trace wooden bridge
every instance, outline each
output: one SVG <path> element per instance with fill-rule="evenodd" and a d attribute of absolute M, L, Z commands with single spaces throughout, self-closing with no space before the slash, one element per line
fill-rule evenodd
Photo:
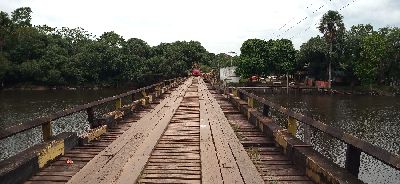
<path fill-rule="evenodd" d="M 191 77 L 186 79 L 181 78 L 167 81 L 52 114 L 48 116 L 8 128 L 0 131 L 0 139 L 12 138 L 12 136 L 37 127 L 42 127 L 43 142 L 0 162 L 0 183 L 142 183 L 313 183 L 362 183 L 357 177 L 359 169 L 361 151 L 398 170 L 400 166 L 400 157 L 320 122 L 288 110 L 244 90 L 235 88 L 219 88 L 214 81 Z M 304 123 L 348 144 L 346 156 L 346 167 L 342 168 L 315 151 L 312 146 L 294 136 L 299 122 Z M 81 111 L 86 111 L 91 130 L 84 135 L 78 137 L 75 133 L 66 132 L 56 135 L 52 135 L 51 122 L 56 119 L 76 113 Z M 278 126 L 270 117 L 271 107 L 289 116 L 287 129 Z M 116 110 L 107 114 L 101 118 L 95 118 L 96 106 L 115 101 Z M 121 104 L 128 99 L 129 103 L 125 105 Z"/>

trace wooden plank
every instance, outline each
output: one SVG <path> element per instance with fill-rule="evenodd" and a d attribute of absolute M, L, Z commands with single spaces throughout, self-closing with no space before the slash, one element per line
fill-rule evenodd
<path fill-rule="evenodd" d="M 201 177 L 201 171 L 199 166 L 196 170 L 190 169 L 192 170 L 183 169 L 183 167 L 177 167 L 174 169 L 148 169 L 151 167 L 158 167 L 152 164 L 162 164 L 159 166 L 166 166 L 170 167 L 185 164 L 185 168 L 189 164 L 198 164 L 200 167 L 200 152 L 181 152 L 178 156 L 175 149 L 180 149 L 191 150 L 195 149 L 199 150 L 200 144 L 200 135 L 199 134 L 200 130 L 199 125 L 200 125 L 199 116 L 191 117 L 192 123 L 188 124 L 186 118 L 186 117 L 181 114 L 190 114 L 194 111 L 177 110 L 181 113 L 175 113 L 164 134 L 156 146 L 138 182 L 142 183 L 144 179 L 168 179 L 172 182 L 183 179 L 198 180 L 200 181 Z M 199 103 L 197 93 L 192 93 L 192 98 L 183 98 L 182 104 L 188 101 Z M 166 149 L 164 148 L 173 149 L 175 152 L 165 152 L 161 154 L 157 149 Z M 193 107 L 191 109 L 199 112 L 199 108 Z M 187 132 L 184 134 L 180 134 L 180 132 Z M 171 139 L 166 141 L 164 138 Z M 171 140 L 172 137 L 176 140 Z M 193 84 L 189 87 L 192 88 Z"/>
<path fill-rule="evenodd" d="M 24 182 L 24 184 L 64 184 L 67 182 L 63 181 L 28 181 Z"/>
<path fill-rule="evenodd" d="M 211 129 L 209 121 L 210 117 L 208 115 L 206 103 L 204 99 L 205 98 L 204 93 L 205 88 L 200 86 L 199 91 L 201 95 L 199 100 L 200 106 L 200 149 L 201 159 L 202 183 L 223 183 L 220 166 L 218 161 L 215 144 L 214 144 L 212 136 Z"/>
<path fill-rule="evenodd" d="M 147 169 L 142 172 L 145 174 L 158 174 L 162 173 L 167 174 L 184 174 L 197 175 L 201 175 L 201 171 L 199 170 L 191 170 L 175 169 L 167 169 L 169 170 L 164 169 L 160 169 L 154 170 L 156 169 L 151 169 L 145 168 Z"/>
<path fill-rule="evenodd" d="M 262 183 L 263 181 L 261 177 L 256 168 L 247 154 L 247 153 L 236 136 L 228 121 L 223 113 L 221 108 L 216 100 L 207 89 L 203 81 L 201 81 L 199 86 L 201 86 L 203 95 L 201 96 L 205 99 L 205 103 L 207 106 L 207 111 L 211 113 L 212 121 L 210 121 L 211 129 L 217 150 L 217 152 L 220 163 L 231 168 L 226 169 L 222 169 L 222 175 L 224 182 L 231 183 L 239 182 L 246 183 Z"/>
<path fill-rule="evenodd" d="M 32 177 L 28 180 L 33 181 L 61 181 L 65 182 L 69 180 L 71 178 L 68 176 L 34 176 Z"/>
<path fill-rule="evenodd" d="M 93 159 L 79 172 L 68 182 L 71 183 L 97 183 L 107 183 L 118 182 L 119 179 L 124 178 L 120 182 L 129 181 L 129 183 L 136 181 L 159 137 L 164 130 L 173 113 L 178 107 L 179 103 L 182 99 L 183 93 L 191 82 L 188 80 L 174 91 L 159 104 L 131 127 L 115 141 Z"/>
<path fill-rule="evenodd" d="M 128 161 L 125 165 L 116 183 L 128 183 L 133 181 L 137 182 L 139 178 L 141 173 L 145 166 L 150 156 L 162 134 L 166 130 L 167 126 L 183 99 L 183 97 L 188 87 L 192 83 L 192 79 L 190 79 L 174 94 L 170 95 L 175 97 L 172 101 L 173 103 L 170 102 L 166 104 L 168 108 L 164 108 L 167 112 L 163 114 L 158 122 L 158 126 L 155 127 L 152 133 L 139 147 L 135 153 Z M 194 164 L 193 162 L 189 164 Z"/>
<path fill-rule="evenodd" d="M 199 174 L 189 174 L 185 173 L 183 174 L 165 173 L 160 173 L 156 174 L 143 174 L 141 177 L 145 179 L 148 178 L 153 178 L 172 179 L 201 179 L 201 175 Z"/>
<path fill-rule="evenodd" d="M 263 176 L 263 179 L 269 181 L 310 181 L 309 178 L 308 178 L 304 176 Z"/>
<path fill-rule="evenodd" d="M 174 184 L 172 183 L 180 184 L 184 183 L 191 184 L 200 184 L 201 182 L 200 180 L 182 179 L 142 179 L 142 183 L 158 183 L 162 184 L 169 183 Z"/>

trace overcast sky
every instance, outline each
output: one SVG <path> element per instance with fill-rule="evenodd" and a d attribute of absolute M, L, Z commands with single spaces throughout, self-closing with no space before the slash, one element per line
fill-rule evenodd
<path fill-rule="evenodd" d="M 33 12 L 32 17 L 32 24 L 37 25 L 47 24 L 52 27 L 81 27 L 98 36 L 107 31 L 115 31 L 126 39 L 134 37 L 142 39 L 152 46 L 157 45 L 162 42 L 171 42 L 179 40 L 199 40 L 208 51 L 216 53 L 226 53 L 232 51 L 239 53 L 241 45 L 246 39 L 257 38 L 266 40 L 280 38 L 291 38 L 297 48 L 311 37 L 319 34 L 315 26 L 323 14 L 329 10 L 337 10 L 343 15 L 346 28 L 356 24 L 362 24 L 370 23 L 376 28 L 387 26 L 395 26 L 400 27 L 400 0 L 284 0 L 181 0 L 60 0 L 0 0 L 0 10 L 9 13 L 18 7 L 31 7 Z M 348 4 L 343 10 L 339 10 Z"/>

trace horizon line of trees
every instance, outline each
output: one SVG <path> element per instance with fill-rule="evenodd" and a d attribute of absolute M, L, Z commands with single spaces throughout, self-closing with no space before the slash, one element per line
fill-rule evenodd
<path fill-rule="evenodd" d="M 104 33 L 97 38 L 82 28 L 71 29 L 66 27 L 55 28 L 44 25 L 35 27 L 31 23 L 31 10 L 28 6 L 14 10 L 10 15 L 5 12 L 0 11 L 0 83 L 5 86 L 10 86 L 18 84 L 53 85 L 91 85 L 116 86 L 124 84 L 145 85 L 161 80 L 186 75 L 194 63 L 202 63 L 208 65 L 209 61 L 213 59 L 214 55 L 210 53 L 197 41 L 178 41 L 171 43 L 164 43 L 151 47 L 143 40 L 136 38 L 125 39 L 113 31 Z"/>
<path fill-rule="evenodd" d="M 369 24 L 361 24 L 353 26 L 348 30 L 344 27 L 343 16 L 336 11 L 329 11 L 322 17 L 318 28 L 323 36 L 316 35 L 301 45 L 299 50 L 295 49 L 291 40 L 285 39 L 270 40 L 248 39 L 241 46 L 241 55 L 232 57 L 225 53 L 215 54 L 209 52 L 197 41 L 178 41 L 171 43 L 164 43 L 151 47 L 144 41 L 138 38 L 125 39 L 113 31 L 104 33 L 97 38 L 82 28 L 53 28 L 45 25 L 37 26 L 31 25 L 31 8 L 23 7 L 15 10 L 10 14 L 0 11 L 0 80 L 1 86 L 12 86 L 18 84 L 56 85 L 91 85 L 116 86 L 124 84 L 145 85 L 164 79 L 187 75 L 194 63 L 199 64 L 204 73 L 231 65 L 237 66 L 237 74 L 243 78 L 247 78 L 253 75 L 265 76 L 272 75 L 306 75 L 317 80 L 329 80 L 329 70 L 334 78 L 341 77 L 349 84 L 356 84 L 369 85 L 373 84 L 388 85 L 400 85 L 400 29 L 396 27 L 386 27 L 376 30 Z"/>
<path fill-rule="evenodd" d="M 400 86 L 400 28 L 396 27 L 386 27 L 375 30 L 371 24 L 361 24 L 353 26 L 348 31 L 344 26 L 343 21 L 343 17 L 339 12 L 331 10 L 324 14 L 320 21 L 318 28 L 323 36 L 318 35 L 309 39 L 308 41 L 302 44 L 299 50 L 295 50 L 291 41 L 286 39 L 271 40 L 249 39 L 244 42 L 241 47 L 241 55 L 235 59 L 239 61 L 237 72 L 241 77 L 246 78 L 253 75 L 266 76 L 270 75 L 301 74 L 317 80 L 329 80 L 329 73 L 331 69 L 333 79 L 340 77 L 345 83 L 353 85 L 357 84 L 366 85 L 371 85 L 375 84 L 396 86 Z"/>

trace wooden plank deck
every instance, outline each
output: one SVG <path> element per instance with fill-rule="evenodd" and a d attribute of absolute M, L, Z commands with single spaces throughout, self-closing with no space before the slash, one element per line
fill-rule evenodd
<path fill-rule="evenodd" d="M 268 138 L 259 130 L 255 126 L 248 122 L 247 118 L 236 109 L 226 98 L 212 90 L 211 92 L 223 111 L 236 135 L 238 138 L 253 162 L 265 183 L 289 184 L 309 184 L 313 183 L 309 178 L 305 176 L 305 173 L 300 172 L 295 166 L 275 145 L 274 141 L 270 138 Z"/>
<path fill-rule="evenodd" d="M 192 84 L 188 89 L 179 107 L 172 118 L 166 130 L 153 151 L 139 180 L 139 183 L 201 183 L 200 145 L 200 123 L 199 102 L 199 98 L 197 90 L 197 80 L 194 80 Z"/>
<path fill-rule="evenodd" d="M 76 147 L 34 176 L 27 183 L 83 183 L 87 184 L 112 183 L 230 183 L 311 183 L 309 179 L 299 172 L 289 160 L 274 146 L 274 142 L 267 138 L 252 125 L 222 96 L 209 89 L 204 81 L 200 78 L 190 78 L 185 82 L 156 104 L 152 104 L 151 109 L 146 109 L 125 120 L 117 127 L 108 132 L 99 140 L 87 145 Z M 71 159 L 75 162 L 71 165 L 66 164 L 66 159 Z"/>
<path fill-rule="evenodd" d="M 41 171 L 25 182 L 26 184 L 33 183 L 65 183 L 69 180 L 78 172 L 92 159 L 102 151 L 110 144 L 114 141 L 127 130 L 132 126 L 135 126 L 136 122 L 158 104 L 160 100 L 157 100 L 149 106 L 143 109 L 137 111 L 130 117 L 122 121 L 115 126 L 117 127 L 110 128 L 105 134 L 101 136 L 99 140 L 96 140 L 88 144 L 76 147 L 69 151 L 63 156 L 59 158 Z M 66 164 L 67 159 L 71 159 L 73 162 L 73 164 Z"/>
<path fill-rule="evenodd" d="M 215 147 L 216 156 L 214 156 L 213 160 L 218 160 L 217 171 L 218 169 L 222 179 L 223 180 L 216 183 L 262 183 L 263 181 L 256 168 L 235 135 L 220 107 L 216 100 L 206 87 L 205 83 L 201 79 L 200 85 L 201 97 L 204 102 L 204 116 L 201 118 L 209 122 L 209 127 L 213 141 L 210 145 Z M 207 163 L 209 163 L 207 158 L 202 158 L 202 162 L 204 166 L 202 169 L 205 173 L 208 170 L 214 170 L 217 168 L 210 168 Z M 204 178 L 211 180 L 213 175 L 209 176 L 205 175 Z M 206 126 L 201 128 L 204 129 L 208 131 Z"/>

